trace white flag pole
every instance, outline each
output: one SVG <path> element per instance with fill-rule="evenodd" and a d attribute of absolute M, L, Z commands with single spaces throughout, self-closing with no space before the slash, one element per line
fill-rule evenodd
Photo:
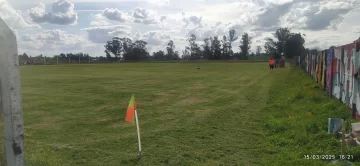
<path fill-rule="evenodd" d="M 137 130 L 138 139 L 139 151 L 139 161 L 141 158 L 141 147 L 140 134 L 139 125 L 138 121 L 137 110 L 135 110 L 135 115 Z"/>

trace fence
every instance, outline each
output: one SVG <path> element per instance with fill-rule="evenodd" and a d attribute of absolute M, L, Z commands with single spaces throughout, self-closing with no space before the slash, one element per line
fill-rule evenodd
<path fill-rule="evenodd" d="M 302 68 L 315 81 L 320 84 L 325 92 L 330 96 L 334 97 L 348 106 L 348 107 L 352 112 L 353 117 L 360 120 L 360 51 L 360 41 L 358 40 L 351 43 L 341 46 L 333 46 L 328 49 L 323 50 L 315 53 L 307 53 L 307 55 L 296 57 L 296 65 Z"/>
<path fill-rule="evenodd" d="M 217 62 L 235 62 L 233 63 L 242 62 L 267 62 L 268 60 L 259 59 L 247 60 L 171 60 L 173 61 L 165 60 L 138 60 L 140 61 L 132 60 L 125 60 L 127 61 L 121 60 L 122 61 L 116 60 L 69 60 L 59 60 L 51 58 L 47 58 L 45 61 L 45 59 L 41 59 L 19 60 L 19 64 L 22 66 L 27 65 L 50 65 L 71 64 L 97 64 L 118 63 L 196 63 Z"/>
<path fill-rule="evenodd" d="M 45 58 L 47 59 L 42 58 L 44 59 L 37 59 L 23 60 L 19 60 L 19 63 L 21 66 L 26 65 L 49 65 L 66 64 L 88 64 L 105 63 L 117 63 L 120 61 L 102 60 L 59 60 L 51 58 Z"/>

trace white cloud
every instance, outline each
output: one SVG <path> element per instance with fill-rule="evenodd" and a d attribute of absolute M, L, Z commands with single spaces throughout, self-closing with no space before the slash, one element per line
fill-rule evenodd
<path fill-rule="evenodd" d="M 183 21 L 185 24 L 185 26 L 187 26 L 191 23 L 193 25 L 201 26 L 202 24 L 202 18 L 201 16 L 197 17 L 199 16 L 190 16 L 186 17 L 185 14 L 186 13 L 183 13 L 184 17 L 183 16 Z"/>
<path fill-rule="evenodd" d="M 307 34 L 306 45 L 324 47 L 353 41 L 360 32 L 360 23 L 356 22 L 360 13 L 360 1 L 356 0 L 234 0 L 185 0 L 181 1 L 171 0 L 109 0 L 105 2 L 100 0 L 62 0 L 54 2 L 53 0 L 37 0 L 29 1 L 11 0 L 10 4 L 6 1 L 0 0 L 0 15 L 16 32 L 20 41 L 19 48 L 25 50 L 48 50 L 47 48 L 54 50 L 62 50 L 67 49 L 71 51 L 75 47 L 79 50 L 83 49 L 83 53 L 90 50 L 95 54 L 104 55 L 103 46 L 105 42 L 115 36 L 128 37 L 134 40 L 139 39 L 147 41 L 149 50 L 165 49 L 167 41 L 174 40 L 177 51 L 181 51 L 188 44 L 186 40 L 190 34 L 195 34 L 199 42 L 207 37 L 228 35 L 228 30 L 235 29 L 239 37 L 246 31 L 253 37 L 253 49 L 264 43 L 264 37 L 272 37 L 272 33 L 279 27 L 291 27 L 293 31 Z M 72 40 L 71 34 L 82 40 L 81 47 L 71 45 L 76 42 Z M 40 24 L 43 28 L 33 31 L 23 30 L 32 27 L 40 27 L 35 23 L 51 23 L 46 25 Z M 237 51 L 238 40 L 233 45 L 234 50 Z M 36 7 L 31 6 L 40 2 L 44 3 Z M 60 30 L 44 31 L 43 29 L 62 29 Z M 29 23 L 28 18 L 28 16 L 34 23 Z M 71 24 L 74 26 L 58 26 Z"/>
<path fill-rule="evenodd" d="M 22 15 L 22 12 L 18 10 L 15 10 L 8 2 L 4 0 L 0 0 L 0 17 L 6 22 L 9 27 L 13 29 L 32 28 L 40 28 L 40 26 L 36 24 L 33 24 L 26 22 Z"/>
<path fill-rule="evenodd" d="M 34 22 L 39 23 L 48 23 L 62 25 L 76 24 L 78 19 L 77 13 L 74 10 L 74 4 L 69 0 L 56 0 L 52 5 L 52 11 L 47 13 L 46 12 L 45 4 L 41 3 L 36 7 L 32 8 L 28 11 L 30 16 Z"/>
<path fill-rule="evenodd" d="M 157 24 L 158 22 L 156 16 L 156 12 L 151 10 L 149 10 L 142 8 L 135 8 L 132 15 L 134 19 L 134 23 L 152 24 Z"/>
<path fill-rule="evenodd" d="M 146 41 L 149 45 L 162 45 L 166 43 L 171 40 L 171 32 L 165 31 L 148 31 L 150 32 L 140 33 L 136 33 L 133 38 L 133 40 L 142 40 Z"/>
<path fill-rule="evenodd" d="M 148 0 L 149 3 L 157 5 L 163 7 L 169 6 L 170 4 L 170 0 Z"/>
<path fill-rule="evenodd" d="M 129 37 L 130 35 L 130 27 L 122 25 L 117 25 L 111 26 L 103 26 L 93 27 L 82 29 L 88 32 L 88 40 L 95 43 L 105 43 L 113 37 L 117 36 L 124 37 Z"/>
<path fill-rule="evenodd" d="M 125 22 L 128 18 L 127 14 L 123 12 L 116 8 L 106 8 L 102 13 L 102 15 L 106 18 L 110 20 L 121 22 Z"/>
<path fill-rule="evenodd" d="M 42 54 L 52 52 L 53 54 L 57 54 L 60 52 L 65 52 L 71 50 L 81 50 L 83 45 L 87 43 L 88 43 L 84 36 L 67 33 L 59 29 L 55 29 L 53 30 L 45 30 L 38 33 L 35 33 L 23 34 L 19 37 L 18 44 L 20 48 L 19 51 L 20 52 L 26 51 L 31 52 L 38 54 Z"/>
<path fill-rule="evenodd" d="M 166 16 L 161 16 L 160 18 L 160 22 L 164 22 L 167 18 Z"/>
<path fill-rule="evenodd" d="M 356 33 L 360 33 L 360 26 L 356 26 L 352 27 L 352 32 Z"/>

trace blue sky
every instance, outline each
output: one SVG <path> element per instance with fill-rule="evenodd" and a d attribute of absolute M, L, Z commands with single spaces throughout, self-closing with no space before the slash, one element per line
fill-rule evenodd
<path fill-rule="evenodd" d="M 347 44 L 358 38 L 360 33 L 360 23 L 356 20 L 360 15 L 359 9 L 360 5 L 359 1 L 353 0 L 219 0 L 108 0 L 35 0 L 29 1 L 11 0 L 0 0 L 0 16 L 17 35 L 19 52 L 26 52 L 33 55 L 43 54 L 50 56 L 65 52 L 82 52 L 89 53 L 94 56 L 100 56 L 104 54 L 103 44 L 113 36 L 128 37 L 134 40 L 141 39 L 148 42 L 148 48 L 151 53 L 160 49 L 165 50 L 167 41 L 174 40 L 177 51 L 181 52 L 187 44 L 186 39 L 192 33 L 196 35 L 199 43 L 206 37 L 228 35 L 228 30 L 235 29 L 239 36 L 245 32 L 249 33 L 253 38 L 252 51 L 258 46 L 264 46 L 264 38 L 271 37 L 274 30 L 279 27 L 289 27 L 295 32 L 306 33 L 306 46 L 325 48 L 335 45 Z M 239 40 L 233 43 L 233 50 L 238 51 Z"/>

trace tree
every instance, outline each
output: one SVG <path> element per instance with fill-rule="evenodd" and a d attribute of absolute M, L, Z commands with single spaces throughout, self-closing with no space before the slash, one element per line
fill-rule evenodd
<path fill-rule="evenodd" d="M 217 36 L 216 36 L 212 38 L 211 39 L 211 47 L 212 55 L 211 59 L 214 60 L 220 60 L 221 56 L 221 42 L 219 41 Z"/>
<path fill-rule="evenodd" d="M 260 56 L 260 51 L 261 53 L 262 47 L 261 46 L 257 46 L 256 53 L 257 56 Z"/>
<path fill-rule="evenodd" d="M 124 55 L 124 59 L 127 60 L 143 60 L 147 59 L 148 60 L 150 56 L 148 52 L 147 51 L 146 45 L 149 44 L 145 41 L 141 40 L 138 40 L 131 44 L 131 49 L 129 49 Z"/>
<path fill-rule="evenodd" d="M 189 60 L 191 58 L 190 47 L 186 46 L 184 51 L 183 52 L 182 59 L 185 60 L 183 59 Z"/>
<path fill-rule="evenodd" d="M 143 60 L 147 59 L 147 61 L 150 57 L 149 53 L 147 51 L 146 45 L 148 44 L 147 42 L 142 40 L 138 40 L 133 43 L 131 39 L 127 38 L 123 38 L 115 37 L 110 41 L 109 40 L 105 46 L 105 51 L 107 59 L 112 59 L 112 55 L 114 55 L 116 59 L 119 59 L 122 54 L 123 59 L 126 60 Z M 80 57 L 84 57 L 83 53 L 79 54 Z"/>
<path fill-rule="evenodd" d="M 25 53 L 21 54 L 23 55 L 18 55 L 20 61 L 28 61 L 30 59 L 28 55 Z"/>
<path fill-rule="evenodd" d="M 157 60 L 164 60 L 165 58 L 165 52 L 161 50 L 157 51 L 159 52 L 153 52 L 153 58 Z"/>
<path fill-rule="evenodd" d="M 268 56 L 281 56 L 281 55 L 278 51 L 277 47 L 277 43 L 271 38 L 267 38 L 264 40 L 266 40 L 264 48 L 265 48 L 265 51 Z"/>
<path fill-rule="evenodd" d="M 179 60 L 180 58 L 179 53 L 180 52 L 176 51 L 174 53 L 173 59 L 175 60 Z"/>
<path fill-rule="evenodd" d="M 59 59 L 64 60 L 66 59 L 66 55 L 63 53 L 62 52 L 59 56 Z"/>
<path fill-rule="evenodd" d="M 122 49 L 121 51 L 123 54 L 127 54 L 129 51 L 130 53 L 133 47 L 133 43 L 131 39 L 127 38 L 121 38 L 120 40 L 122 43 Z"/>
<path fill-rule="evenodd" d="M 221 42 L 222 42 L 222 48 L 223 46 L 222 50 L 222 54 L 221 59 L 230 59 L 229 42 L 227 40 L 226 36 L 223 36 L 223 38 Z"/>
<path fill-rule="evenodd" d="M 239 47 L 241 51 L 241 54 L 245 55 L 243 56 L 248 56 L 250 48 L 251 48 L 251 45 L 252 41 L 251 43 L 252 38 L 250 37 L 249 37 L 248 33 L 244 33 L 242 36 L 242 38 L 240 42 L 240 46 Z"/>
<path fill-rule="evenodd" d="M 112 59 L 111 53 L 112 54 L 116 57 L 114 58 L 119 58 L 120 56 L 121 51 L 122 47 L 122 43 L 120 38 L 118 37 L 113 37 L 111 41 L 107 41 L 106 45 L 104 46 L 105 48 L 106 57 L 109 59 Z"/>
<path fill-rule="evenodd" d="M 277 49 L 279 54 L 283 55 L 285 50 L 287 40 L 289 39 L 292 34 L 291 33 L 289 28 L 280 28 L 278 29 L 277 29 L 274 35 L 277 39 L 278 40 L 277 45 Z"/>
<path fill-rule="evenodd" d="M 190 56 L 193 57 L 195 53 L 195 46 L 196 48 L 195 44 L 196 46 L 195 39 L 196 41 L 196 36 L 193 34 L 191 34 L 189 38 L 187 40 L 189 43 L 190 52 Z"/>
<path fill-rule="evenodd" d="M 211 40 L 209 38 L 205 38 L 204 40 L 204 44 L 202 45 L 203 49 L 203 55 L 205 59 L 211 59 L 212 55 L 211 46 Z"/>
<path fill-rule="evenodd" d="M 301 33 L 292 33 L 289 28 L 280 28 L 276 30 L 276 32 L 272 35 L 277 39 L 267 38 L 265 44 L 265 50 L 267 54 L 272 56 L 275 58 L 279 58 L 284 55 L 285 57 L 290 58 L 294 56 L 298 56 L 303 55 L 303 54 L 305 50 L 304 45 L 305 41 Z"/>
<path fill-rule="evenodd" d="M 236 31 L 234 30 L 230 30 L 229 33 L 229 52 L 231 57 L 233 55 L 232 46 L 232 42 L 236 41 L 238 38 L 239 37 L 234 35 L 236 35 Z"/>
<path fill-rule="evenodd" d="M 170 40 L 168 44 L 167 45 L 167 49 L 166 47 L 167 51 L 167 55 L 166 56 L 168 60 L 174 60 L 177 58 L 174 58 L 174 52 L 175 46 L 173 40 Z"/>
<path fill-rule="evenodd" d="M 199 58 L 201 55 L 201 50 L 197 43 L 196 42 L 196 36 L 193 34 L 191 34 L 189 38 L 186 40 L 189 41 L 190 49 L 190 58 L 193 59 L 199 59 Z"/>
<path fill-rule="evenodd" d="M 24 52 L 22 56 L 23 60 L 28 60 L 29 58 L 29 56 L 25 53 Z"/>
<path fill-rule="evenodd" d="M 304 54 L 302 53 L 306 51 L 305 50 L 304 45 L 305 41 L 304 39 L 299 32 L 298 34 L 292 33 L 290 37 L 287 39 L 284 50 L 284 54 L 287 58 L 291 58 L 295 56 L 300 56 Z"/>
<path fill-rule="evenodd" d="M 314 54 L 320 51 L 321 51 L 320 47 L 316 46 L 317 47 L 314 47 L 309 50 L 311 54 Z"/>

